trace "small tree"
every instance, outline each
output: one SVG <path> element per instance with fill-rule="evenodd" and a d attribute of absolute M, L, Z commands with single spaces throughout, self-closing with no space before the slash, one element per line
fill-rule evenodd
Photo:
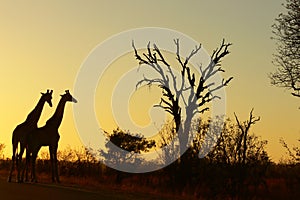
<path fill-rule="evenodd" d="M 159 140 L 158 138 L 157 144 L 159 147 L 159 148 L 163 149 L 161 156 L 160 154 L 163 163 L 166 164 L 170 163 L 172 160 L 176 160 L 176 153 L 173 152 L 178 152 L 179 146 L 179 144 L 175 142 L 171 142 L 175 140 L 176 136 L 176 135 L 173 123 L 171 122 L 173 121 L 168 121 L 170 122 L 165 123 L 163 127 L 161 129 L 158 134 L 159 136 Z"/>
<path fill-rule="evenodd" d="M 255 118 L 253 115 L 253 108 L 250 113 L 249 120 L 243 121 L 245 122 L 241 123 L 236 115 L 237 114 L 234 114 L 240 134 L 238 138 L 237 143 L 236 149 L 238 157 L 238 162 L 244 165 L 246 164 L 247 152 L 248 145 L 247 142 L 249 135 L 249 131 L 251 126 L 255 124 L 256 122 L 260 120 L 260 117 Z"/>
<path fill-rule="evenodd" d="M 114 130 L 112 134 L 105 132 L 108 137 L 106 145 L 107 152 L 101 149 L 100 154 L 104 159 L 104 163 L 111 167 L 118 170 L 120 166 L 125 166 L 122 171 L 115 171 L 116 177 L 116 184 L 120 184 L 123 178 L 125 173 L 121 172 L 126 168 L 128 169 L 134 167 L 134 168 L 139 166 L 136 164 L 141 164 L 145 161 L 139 157 L 139 154 L 143 152 L 148 152 L 151 148 L 155 147 L 155 140 L 148 140 L 139 134 L 132 135 L 128 130 L 127 132 L 118 128 Z"/>
<path fill-rule="evenodd" d="M 256 189 L 262 185 L 266 190 L 265 176 L 267 168 L 269 164 L 269 158 L 266 150 L 267 140 L 262 140 L 257 136 L 251 133 L 250 132 L 250 128 L 261 119 L 253 116 L 253 111 L 252 109 L 248 120 L 241 122 L 235 114 L 235 122 L 229 119 L 226 120 L 220 135 L 218 135 L 220 124 L 220 119 L 214 119 L 210 126 L 206 123 L 201 123 L 199 130 L 199 140 L 194 142 L 196 148 L 203 146 L 203 137 L 209 134 L 213 142 L 217 144 L 204 159 L 209 163 L 202 178 L 210 177 L 206 179 L 207 185 L 215 195 L 222 193 L 231 194 L 233 199 L 237 197 L 245 197 L 248 191 L 249 185 L 255 189 Z"/>
<path fill-rule="evenodd" d="M 133 135 L 128 132 L 122 130 L 118 128 L 114 130 L 112 134 L 106 133 L 108 136 L 108 140 L 106 144 L 107 152 L 100 150 L 100 155 L 105 158 L 104 162 L 109 163 L 109 166 L 117 166 L 122 163 L 125 163 L 130 164 L 134 162 L 141 162 L 143 161 L 139 159 L 137 155 L 142 152 L 147 152 L 153 147 L 155 147 L 155 141 L 146 139 L 142 136 L 138 134 Z M 121 148 L 123 151 L 118 150 L 117 148 Z"/>
<path fill-rule="evenodd" d="M 4 154 L 3 153 L 5 148 L 5 144 L 0 143 L 0 159 L 3 159 L 4 158 Z"/>
<path fill-rule="evenodd" d="M 277 52 L 274 56 L 273 64 L 278 68 L 275 72 L 270 74 L 271 84 L 276 86 L 285 88 L 292 91 L 292 96 L 300 97 L 300 0 L 287 0 L 284 6 L 288 13 L 281 13 L 275 20 L 275 22 L 272 27 L 274 36 L 273 38 L 277 43 Z"/>
<path fill-rule="evenodd" d="M 296 146 L 295 146 L 291 149 L 288 145 L 284 140 L 282 137 L 280 140 L 280 142 L 282 145 L 286 150 L 289 157 L 288 156 L 288 161 L 291 163 L 300 163 L 300 147 Z M 300 142 L 300 139 L 297 141 Z"/>

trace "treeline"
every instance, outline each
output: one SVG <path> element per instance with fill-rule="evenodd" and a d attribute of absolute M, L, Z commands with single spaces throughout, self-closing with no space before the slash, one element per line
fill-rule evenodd
<path fill-rule="evenodd" d="M 148 140 L 137 134 L 133 134 L 128 131 L 117 129 L 108 135 L 108 140 L 113 143 L 107 143 L 107 151 L 98 151 L 85 147 L 78 149 L 67 148 L 58 152 L 60 176 L 82 178 L 99 182 L 100 184 L 124 186 L 134 188 L 149 188 L 156 193 L 170 193 L 182 196 L 186 196 L 197 199 L 201 198 L 216 199 L 229 199 L 280 198 L 295 198 L 300 196 L 300 166 L 296 159 L 300 156 L 294 151 L 298 148 L 288 149 L 287 144 L 283 145 L 290 153 L 294 153 L 291 161 L 287 163 L 276 164 L 271 162 L 266 150 L 267 141 L 249 131 L 251 126 L 260 120 L 250 114 L 249 119 L 243 122 L 239 121 L 236 116 L 235 122 L 227 118 L 224 123 L 221 118 L 214 120 L 203 121 L 199 120 L 194 123 L 196 133 L 190 140 L 191 145 L 181 157 L 171 164 L 157 171 L 139 174 L 123 172 L 107 167 L 107 165 L 128 163 L 129 165 L 133 163 L 143 165 L 155 166 L 168 161 L 172 156 L 176 156 L 179 148 L 176 142 L 169 145 L 171 141 L 177 140 L 171 123 L 163 127 L 156 139 Z M 37 161 L 37 174 L 52 172 L 48 153 L 42 150 Z M 139 153 L 147 152 L 168 145 L 160 156 L 160 160 L 146 160 L 139 156 Z M 0 168 L 9 170 L 10 160 L 1 160 Z M 122 155 L 110 146 L 113 144 L 127 151 Z M 208 153 L 203 151 L 209 149 Z"/>

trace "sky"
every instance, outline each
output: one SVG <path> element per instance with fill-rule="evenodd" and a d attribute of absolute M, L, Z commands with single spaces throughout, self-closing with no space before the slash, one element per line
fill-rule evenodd
<path fill-rule="evenodd" d="M 27 115 L 34 107 L 40 97 L 40 92 L 44 92 L 48 89 L 53 89 L 53 108 L 45 106 L 38 126 L 43 126 L 47 119 L 52 115 L 61 95 L 68 88 L 73 95 L 76 81 L 80 70 L 90 54 L 98 45 L 115 35 L 132 29 L 150 27 L 160 27 L 174 30 L 185 34 L 202 44 L 208 52 L 212 52 L 221 42 L 223 38 L 234 44 L 230 48 L 230 54 L 223 60 L 222 65 L 225 70 L 224 77 L 235 77 L 226 89 L 226 115 L 233 119 L 235 112 L 241 120 L 246 120 L 252 107 L 256 116 L 260 116 L 261 120 L 254 125 L 251 131 L 263 139 L 268 140 L 267 150 L 272 160 L 277 161 L 286 153 L 278 140 L 282 137 L 290 146 L 297 145 L 297 141 L 300 137 L 300 129 L 298 121 L 300 117 L 300 101 L 282 88 L 271 86 L 268 74 L 275 70 L 272 61 L 272 56 L 275 52 L 275 41 L 271 40 L 272 33 L 271 26 L 280 12 L 284 11 L 282 6 L 283 0 L 247 1 L 238 1 L 234 0 L 190 1 L 169 0 L 163 1 L 156 0 L 148 1 L 140 0 L 122 1 L 113 0 L 85 1 L 81 0 L 47 1 L 32 1 L 1 1 L 0 12 L 0 66 L 1 72 L 0 85 L 1 89 L 0 108 L 0 142 L 6 145 L 5 154 L 11 156 L 11 136 L 14 128 L 25 120 Z M 104 123 L 104 129 L 110 130 L 115 126 L 113 116 L 107 104 L 101 104 L 103 95 L 112 95 L 108 90 L 114 87 L 118 78 L 125 72 L 121 67 L 123 57 L 116 59 L 113 65 L 111 74 L 117 74 L 116 78 L 108 79 L 113 75 L 107 75 L 106 80 L 100 81 L 95 94 L 95 111 L 99 122 Z M 67 103 L 65 110 L 64 118 L 59 130 L 61 136 L 59 148 L 63 149 L 67 147 L 80 147 L 82 143 L 81 138 L 84 133 L 79 133 L 74 116 L 74 108 L 72 103 Z M 138 92 L 132 99 L 130 105 L 131 112 L 145 111 L 152 106 L 150 102 L 156 103 L 158 93 L 155 89 L 146 97 L 149 101 L 143 106 L 143 98 L 138 97 Z M 133 114 L 133 119 L 139 124 L 143 125 L 152 122 L 148 115 L 144 114 L 140 117 Z M 137 66 L 133 52 L 127 54 L 126 65 Z M 116 51 L 112 47 L 111 52 Z"/>

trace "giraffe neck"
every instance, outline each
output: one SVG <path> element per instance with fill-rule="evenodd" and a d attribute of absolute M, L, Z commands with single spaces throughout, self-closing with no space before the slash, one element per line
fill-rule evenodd
<path fill-rule="evenodd" d="M 47 126 L 52 126 L 50 127 L 54 128 L 58 129 L 61 123 L 63 118 L 64 110 L 66 102 L 62 97 L 61 100 L 59 102 L 54 114 L 53 115 L 46 123 Z"/>
<path fill-rule="evenodd" d="M 35 124 L 37 124 L 41 115 L 45 102 L 42 97 L 41 97 L 34 109 L 29 113 L 26 119 L 26 123 L 27 122 L 34 125 Z"/>

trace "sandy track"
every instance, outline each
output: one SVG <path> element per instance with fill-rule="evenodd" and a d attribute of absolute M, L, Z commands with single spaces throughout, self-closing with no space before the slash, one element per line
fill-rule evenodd
<path fill-rule="evenodd" d="M 107 190 L 97 191 L 96 192 L 70 187 L 65 186 L 57 184 L 44 184 L 36 183 L 38 184 L 25 183 L 21 184 L 12 182 L 13 183 L 8 183 L 2 179 L 0 182 L 0 199 L 3 200 L 62 200 L 66 200 L 70 199 L 75 200 L 119 200 L 123 199 L 127 200 L 132 199 L 136 200 L 141 199 L 162 199 L 162 198 L 145 195 L 138 194 L 126 193 L 118 191 L 111 191 Z"/>

